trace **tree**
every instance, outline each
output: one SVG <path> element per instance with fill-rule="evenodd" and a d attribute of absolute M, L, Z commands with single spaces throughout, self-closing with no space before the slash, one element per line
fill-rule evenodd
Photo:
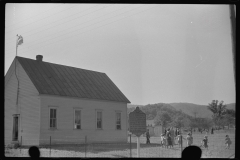
<path fill-rule="evenodd" d="M 226 114 L 228 114 L 235 118 L 236 113 L 235 110 L 231 109 L 226 109 Z"/>
<path fill-rule="evenodd" d="M 223 101 L 221 101 L 218 105 L 218 100 L 213 100 L 211 104 L 210 102 L 208 106 L 207 106 L 210 111 L 213 112 L 213 115 L 220 118 L 226 113 L 226 105 L 222 104 L 225 102 Z"/>
<path fill-rule="evenodd" d="M 185 128 L 186 126 L 186 128 L 190 127 L 190 124 L 191 122 L 189 118 L 185 117 L 183 120 L 183 124 Z"/>
<path fill-rule="evenodd" d="M 235 125 L 235 123 L 236 111 L 232 109 L 227 109 L 226 112 L 225 118 L 227 119 L 228 127 L 228 129 L 230 125 Z"/>
<path fill-rule="evenodd" d="M 212 120 L 208 118 L 204 118 L 198 117 L 196 120 L 194 126 L 195 124 L 197 128 L 207 129 L 211 129 L 209 128 L 213 126 L 213 121 Z"/>
<path fill-rule="evenodd" d="M 218 105 L 218 100 L 213 100 L 212 102 L 207 105 L 209 106 L 207 106 L 209 110 L 213 113 L 212 118 L 215 124 L 215 125 L 219 126 L 223 126 L 222 125 L 221 123 L 223 118 L 226 113 L 226 105 L 222 104 L 225 102 L 223 101 L 221 101 Z"/>
<path fill-rule="evenodd" d="M 171 122 L 173 123 L 170 123 L 170 126 L 176 127 L 176 128 L 189 127 L 191 122 L 189 118 L 187 117 L 182 116 L 184 115 L 177 115 L 173 118 L 175 119 Z"/>
<path fill-rule="evenodd" d="M 183 124 L 184 117 L 181 115 L 176 115 L 178 116 L 174 117 L 174 119 L 171 124 L 171 126 L 173 126 L 177 128 L 181 128 L 184 127 L 184 122 Z"/>
<path fill-rule="evenodd" d="M 194 114 L 194 118 L 196 119 L 196 115 L 199 113 L 195 110 L 191 112 Z"/>
<path fill-rule="evenodd" d="M 202 125 L 202 128 L 207 129 L 209 130 L 212 126 L 213 124 L 212 120 L 207 118 L 203 118 L 201 125 Z"/>
<path fill-rule="evenodd" d="M 235 125 L 235 111 L 233 110 L 228 110 L 227 108 L 226 113 L 225 115 L 224 115 L 222 120 L 220 121 L 223 126 L 227 125 L 229 130 L 230 125 Z"/>
<path fill-rule="evenodd" d="M 157 115 L 154 120 L 155 125 L 163 125 L 161 126 L 166 127 L 168 122 L 171 122 L 172 120 L 168 112 L 166 111 L 160 111 L 156 113 L 158 114 Z"/>
<path fill-rule="evenodd" d="M 189 125 L 191 128 L 195 128 L 199 127 L 197 122 L 195 118 L 194 120 L 191 120 Z"/>

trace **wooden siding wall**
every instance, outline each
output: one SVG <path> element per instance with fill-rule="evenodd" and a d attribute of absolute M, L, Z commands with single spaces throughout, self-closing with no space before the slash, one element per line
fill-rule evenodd
<path fill-rule="evenodd" d="M 40 101 L 38 92 L 34 86 L 30 79 L 20 64 L 17 61 L 17 74 L 19 81 L 19 90 L 18 109 L 16 105 L 17 91 L 17 80 L 14 72 L 15 68 L 13 62 L 10 70 L 5 77 L 5 104 L 5 120 L 4 118 L 5 126 L 4 130 L 5 132 L 5 144 L 9 144 L 12 140 L 13 120 L 13 114 L 20 114 L 19 121 L 19 130 L 18 139 L 20 143 L 22 135 L 22 145 L 39 145 L 40 122 Z"/>
<path fill-rule="evenodd" d="M 154 127 L 152 126 L 147 126 L 147 128 L 149 131 L 150 136 L 155 136 L 154 129 Z"/>
<path fill-rule="evenodd" d="M 163 126 L 154 126 L 154 135 L 158 137 L 159 135 L 160 137 L 163 132 L 162 127 Z"/>
<path fill-rule="evenodd" d="M 71 98 L 65 98 L 49 96 L 45 96 L 41 95 L 41 119 L 40 144 L 50 144 L 50 135 L 51 137 L 51 143 L 83 143 L 85 139 L 85 136 L 87 136 L 87 140 L 89 143 L 94 142 L 127 142 L 127 125 L 126 121 L 127 111 L 127 104 L 123 103 L 117 103 L 100 101 L 88 100 L 82 100 Z M 57 130 L 49 130 L 49 106 L 57 107 Z M 74 108 L 78 108 L 81 109 L 81 129 L 77 130 L 73 128 L 74 121 L 73 117 L 74 113 Z M 96 109 L 102 110 L 103 124 L 103 130 L 96 130 L 96 122 L 95 113 Z M 116 130 L 116 122 L 115 111 L 121 111 L 121 130 Z"/>

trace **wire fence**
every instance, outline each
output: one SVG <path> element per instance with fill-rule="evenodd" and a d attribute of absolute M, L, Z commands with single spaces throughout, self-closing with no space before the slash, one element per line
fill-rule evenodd
<path fill-rule="evenodd" d="M 79 139 L 69 138 L 64 140 L 60 139 L 52 138 L 50 135 L 48 139 L 41 139 L 40 142 L 45 142 L 39 146 L 41 157 L 116 157 L 120 158 L 125 157 L 137 157 L 137 136 L 129 135 L 127 143 L 122 143 L 104 142 L 93 142 L 86 136 Z M 147 157 L 170 158 L 180 158 L 182 151 L 188 146 L 183 139 L 182 145 L 175 145 L 171 148 L 160 145 L 160 137 L 150 137 L 150 144 L 146 144 L 146 137 L 142 136 L 140 138 L 140 157 Z M 229 149 L 225 149 L 225 142 L 218 143 L 223 140 L 217 136 L 210 138 L 209 143 L 208 149 L 201 147 L 202 151 L 202 158 L 225 158 L 234 157 L 235 153 L 235 140 L 233 135 L 229 135 L 233 142 Z M 22 157 L 27 157 L 29 147 L 25 146 L 21 146 L 21 142 L 19 149 L 9 149 L 9 147 L 5 146 L 5 156 Z M 200 146 L 200 140 L 197 136 L 193 134 L 194 140 L 193 146 L 194 145 Z M 22 137 L 20 142 L 27 141 L 31 141 L 31 139 L 25 139 L 25 141 Z"/>

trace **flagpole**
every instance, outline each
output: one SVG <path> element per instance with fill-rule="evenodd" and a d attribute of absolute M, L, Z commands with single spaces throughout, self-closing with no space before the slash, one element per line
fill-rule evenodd
<path fill-rule="evenodd" d="M 16 50 L 15 65 L 15 73 L 18 83 L 17 91 L 17 95 L 16 106 L 18 106 L 18 102 L 19 88 L 19 80 L 17 76 L 17 72 L 16 74 L 17 70 L 16 72 L 17 58 L 17 49 L 19 44 L 20 46 L 23 42 L 23 39 L 21 35 L 19 37 L 17 33 L 17 38 L 18 36 L 16 43 Z"/>
<path fill-rule="evenodd" d="M 16 43 L 16 52 L 15 65 L 15 74 L 18 82 L 17 95 L 16 106 L 18 106 L 18 100 L 19 86 L 19 81 L 17 76 L 16 69 L 17 61 L 16 63 L 17 59 L 17 55 L 18 41 L 19 37 L 17 33 L 17 38 L 18 36 Z M 18 109 L 18 108 L 17 107 L 17 109 Z M 19 111 L 18 110 L 18 112 L 19 112 Z"/>
<path fill-rule="evenodd" d="M 17 60 L 17 51 L 18 45 L 20 45 L 19 41 L 20 43 L 20 40 L 22 44 L 24 42 L 22 42 L 23 40 L 19 38 L 22 38 L 21 35 L 19 37 L 17 33 L 17 38 L 18 36 L 16 43 L 16 50 L 15 65 L 15 73 L 18 84 L 17 82 L 17 92 L 16 103 L 17 111 L 19 119 L 18 126 L 19 126 L 19 130 L 21 130 L 22 126 L 21 123 L 22 119 L 21 116 L 22 118 L 21 113 L 21 108 L 18 107 L 22 107 L 20 106 L 22 105 L 18 106 L 19 94 L 19 80 L 17 76 L 16 70 Z M 19 134 L 20 132 L 19 137 L 21 133 L 22 134 L 20 131 Z"/>
<path fill-rule="evenodd" d="M 17 33 L 17 37 L 18 37 L 16 41 L 16 55 L 17 57 L 17 52 L 18 42 L 18 38 L 19 38 Z"/>

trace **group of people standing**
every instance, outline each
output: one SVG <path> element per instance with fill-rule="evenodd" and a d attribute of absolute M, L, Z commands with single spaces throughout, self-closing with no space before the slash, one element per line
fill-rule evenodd
<path fill-rule="evenodd" d="M 180 136 L 180 131 L 177 127 L 175 131 L 174 131 L 173 127 L 169 128 L 164 130 L 164 134 L 161 135 L 164 136 L 165 136 L 167 140 L 168 145 L 171 146 L 176 145 L 174 140 L 179 134 Z M 149 130 L 147 130 L 146 135 L 146 144 L 150 144 L 150 135 Z"/>
<path fill-rule="evenodd" d="M 172 126 L 171 128 L 165 129 L 163 134 L 161 136 L 161 144 L 167 147 L 169 146 L 170 147 L 174 147 L 172 146 L 179 144 L 180 146 L 181 142 L 181 138 L 182 138 L 181 136 L 180 129 L 176 128 L 175 132 Z M 175 139 L 177 139 L 177 143 L 175 143 Z"/>
<path fill-rule="evenodd" d="M 185 139 L 182 135 L 180 131 L 180 129 L 176 128 L 175 132 L 172 126 L 171 128 L 165 129 L 164 133 L 161 136 L 161 144 L 162 146 L 166 146 L 167 148 L 170 147 L 170 148 L 174 146 L 175 145 L 179 145 L 179 147 L 180 147 L 182 143 L 182 139 L 188 140 L 187 141 L 187 146 L 193 145 L 192 144 L 193 142 L 193 138 L 191 133 L 188 133 L 187 137 Z M 177 142 L 175 141 L 176 139 L 177 141 Z"/>
<path fill-rule="evenodd" d="M 180 131 L 177 129 L 176 128 L 175 132 L 172 126 L 171 128 L 169 128 L 166 130 L 165 131 L 166 135 L 165 133 L 167 141 L 167 146 L 172 147 L 173 147 L 174 144 L 175 146 L 175 140 L 174 140 L 176 136 L 178 136 Z"/>
<path fill-rule="evenodd" d="M 209 130 L 207 129 L 198 128 L 198 131 L 202 134 L 203 131 L 206 131 L 206 134 L 208 134 Z M 211 134 L 214 134 L 214 128 L 211 129 Z"/>
<path fill-rule="evenodd" d="M 186 140 L 187 144 L 187 146 L 191 146 L 193 143 L 193 139 L 192 134 L 190 131 L 187 135 L 186 138 L 183 137 L 180 131 L 180 129 L 176 128 L 175 132 L 172 126 L 171 128 L 165 129 L 163 133 L 162 135 L 161 133 L 161 141 L 160 139 L 161 146 L 170 147 L 170 148 L 178 144 L 180 148 L 181 144 L 182 146 L 182 141 L 183 139 Z M 208 149 L 208 133 L 206 130 L 206 134 L 202 140 L 201 143 L 200 147 L 204 147 L 204 148 Z M 231 141 L 228 135 L 226 135 L 225 143 L 226 145 L 226 149 L 229 149 L 232 142 Z M 146 134 L 147 142 L 145 143 L 150 144 L 150 137 L 149 130 L 147 130 Z M 212 127 L 211 134 L 214 134 L 213 129 Z M 177 143 L 175 143 L 175 141 L 177 138 Z"/>
<path fill-rule="evenodd" d="M 180 147 L 182 143 L 182 139 L 185 139 L 187 142 L 187 146 L 189 146 L 193 144 L 193 139 L 192 134 L 191 132 L 187 134 L 186 138 L 183 137 L 179 128 L 176 128 L 174 131 L 173 127 L 171 127 L 169 128 L 164 130 L 163 134 L 161 134 L 161 144 L 168 147 L 169 146 L 170 148 L 174 146 L 175 145 L 179 145 L 179 147 Z M 150 137 L 149 130 L 147 130 L 146 135 L 146 144 L 150 144 Z M 176 140 L 178 141 L 175 141 Z"/>

